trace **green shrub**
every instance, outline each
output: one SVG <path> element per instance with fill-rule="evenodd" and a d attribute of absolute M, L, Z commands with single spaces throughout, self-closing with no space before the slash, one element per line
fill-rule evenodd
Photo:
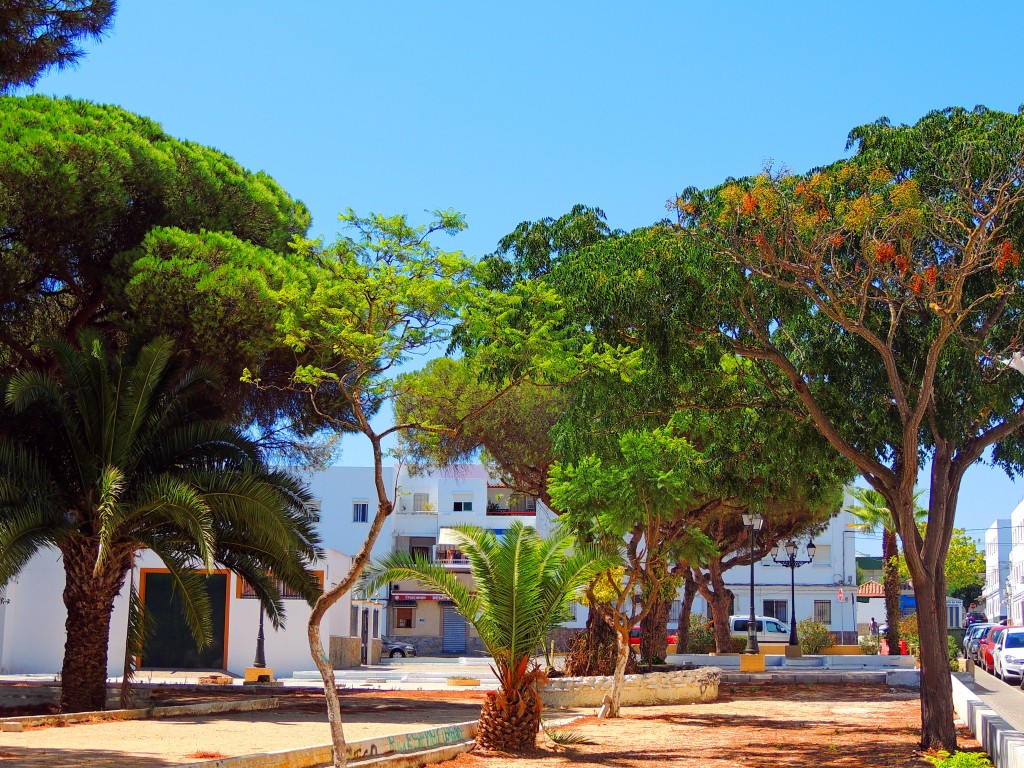
<path fill-rule="evenodd" d="M 818 654 L 824 649 L 830 647 L 835 644 L 834 639 L 826 625 L 821 622 L 811 619 L 804 619 L 798 622 L 797 627 L 799 642 L 803 653 L 812 654 Z"/>
<path fill-rule="evenodd" d="M 959 671 L 959 664 L 960 648 L 955 638 L 951 636 L 947 636 L 948 656 L 950 670 L 954 672 Z"/>
<path fill-rule="evenodd" d="M 736 653 L 742 653 L 746 652 L 748 639 L 744 636 L 731 636 L 731 652 Z"/>
<path fill-rule="evenodd" d="M 917 615 L 914 613 L 899 619 L 899 630 L 900 638 L 907 643 L 908 649 L 919 647 L 919 633 Z"/>
<path fill-rule="evenodd" d="M 713 623 L 698 615 L 690 615 L 689 632 L 686 652 L 704 654 L 715 650 L 715 641 Z"/>
<path fill-rule="evenodd" d="M 860 638 L 858 643 L 861 651 L 864 655 L 878 655 L 880 650 L 878 639 L 874 636 L 866 636 Z"/>
<path fill-rule="evenodd" d="M 986 754 L 981 752 L 965 752 L 959 751 L 952 755 L 943 750 L 935 756 L 925 756 L 926 759 L 938 768 L 989 768 L 993 765 Z"/>

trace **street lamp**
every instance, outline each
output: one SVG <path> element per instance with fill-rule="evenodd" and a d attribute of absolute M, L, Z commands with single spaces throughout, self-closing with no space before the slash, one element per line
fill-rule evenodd
<path fill-rule="evenodd" d="M 813 541 L 809 541 L 806 547 L 808 559 L 804 560 L 797 560 L 798 545 L 791 539 L 785 546 L 785 556 L 781 559 L 778 544 L 773 548 L 771 554 L 775 562 L 786 567 L 791 570 L 791 598 L 792 614 L 790 624 L 790 633 L 789 646 L 787 650 L 787 657 L 796 657 L 801 656 L 797 634 L 795 611 L 795 569 L 805 564 L 812 562 L 816 551 L 816 547 Z"/>
<path fill-rule="evenodd" d="M 750 545 L 750 595 L 749 606 L 748 637 L 746 654 L 759 654 L 756 623 L 754 592 L 755 581 L 754 576 L 754 541 L 756 532 L 762 528 L 763 522 L 762 516 L 754 511 L 742 514 L 743 524 L 747 529 Z"/>
<path fill-rule="evenodd" d="M 262 669 L 266 668 L 265 651 L 264 616 L 264 611 L 261 603 L 260 610 L 259 621 L 255 658 L 252 667 Z"/>

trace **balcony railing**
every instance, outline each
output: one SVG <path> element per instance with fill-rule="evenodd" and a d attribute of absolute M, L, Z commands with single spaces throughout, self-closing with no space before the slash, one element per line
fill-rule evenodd
<path fill-rule="evenodd" d="M 448 547 L 440 546 L 435 549 L 434 558 L 434 562 L 445 567 L 456 568 L 468 568 L 469 564 L 468 558 L 461 551 Z"/>
<path fill-rule="evenodd" d="M 530 508 L 525 501 L 520 503 L 502 504 L 492 502 L 488 504 L 487 511 L 487 515 L 492 516 L 536 516 L 536 507 Z"/>

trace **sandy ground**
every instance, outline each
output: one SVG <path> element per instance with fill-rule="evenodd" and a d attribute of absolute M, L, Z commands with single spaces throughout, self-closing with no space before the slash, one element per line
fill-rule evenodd
<path fill-rule="evenodd" d="M 839 768 L 896 768 L 929 766 L 918 750 L 920 709 L 917 693 L 874 685 L 726 685 L 715 703 L 665 707 L 626 708 L 622 719 L 601 722 L 589 716 L 567 728 L 585 736 L 591 744 L 561 747 L 542 739 L 537 754 L 515 760 L 514 768 L 656 768 L 662 766 L 699 766 L 703 768 L 827 766 Z M 212 717 L 102 723 L 33 729 L 20 733 L 0 733 L 0 766 L 111 768 L 165 766 L 221 757 L 311 746 L 330 741 L 322 696 L 305 693 L 282 696 L 283 706 L 275 711 Z M 352 740 L 472 720 L 478 716 L 482 692 L 344 692 L 343 697 L 346 734 Z M 470 754 L 441 765 L 445 768 L 508 768 L 509 756 Z M 980 749 L 966 730 L 961 731 L 961 749 Z M 185 697 L 171 693 L 154 697 L 178 704 Z M 211 698 L 206 694 L 189 697 L 193 701 Z M 241 694 L 227 691 L 220 698 Z"/>
<path fill-rule="evenodd" d="M 282 694 L 283 707 L 276 710 L 201 717 L 90 723 L 59 727 L 34 728 L 18 733 L 0 733 L 0 766 L 111 768 L 165 766 L 254 753 L 300 748 L 329 743 L 330 739 L 323 696 L 311 694 Z M 403 693 L 343 693 L 343 720 L 347 739 L 351 740 L 388 735 L 477 719 L 483 693 Z M 209 700 L 211 696 L 179 696 L 168 696 L 165 703 Z"/>
<path fill-rule="evenodd" d="M 589 744 L 566 747 L 541 742 L 537 754 L 515 761 L 514 768 L 659 768 L 663 766 L 703 768 L 791 768 L 812 766 L 842 768 L 894 768 L 931 766 L 917 748 L 920 736 L 920 705 L 916 693 L 892 691 L 884 686 L 770 686 L 724 690 L 719 702 L 686 706 L 626 708 L 622 719 L 601 721 L 591 717 L 565 728 L 588 738 Z M 441 768 L 507 768 L 510 763 L 506 756 L 471 753 L 437 765 Z M 961 749 L 981 749 L 964 728 L 960 733 Z"/>

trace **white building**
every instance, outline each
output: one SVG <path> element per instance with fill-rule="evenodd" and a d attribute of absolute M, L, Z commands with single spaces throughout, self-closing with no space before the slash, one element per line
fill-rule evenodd
<path fill-rule="evenodd" d="M 145 669 L 228 670 L 240 675 L 254 662 L 260 614 L 259 605 L 238 576 L 222 570 L 209 575 L 206 579 L 213 603 L 214 643 L 198 651 L 179 613 L 170 610 L 172 597 L 167 569 L 153 553 L 145 551 L 137 558 L 133 573 L 114 604 L 108 649 L 108 676 L 120 676 L 123 670 L 127 624 L 127 594 L 133 579 L 147 608 L 159 621 L 156 639 L 140 666 L 139 679 L 145 679 Z M 36 555 L 8 586 L 0 603 L 0 672 L 11 674 L 57 674 L 61 670 L 64 651 L 66 610 L 62 598 L 65 576 L 58 551 L 48 549 Z M 268 666 L 279 676 L 312 667 L 305 629 L 311 611 L 307 603 L 296 595 L 285 593 L 286 628 L 277 632 L 265 621 L 265 653 Z M 315 574 L 326 584 L 336 583 L 349 568 L 352 559 L 334 550 L 327 550 L 324 559 L 314 565 Z M 327 614 L 323 627 L 324 636 L 350 634 L 351 602 L 347 596 Z"/>
<path fill-rule="evenodd" d="M 452 526 L 468 524 L 502 533 L 514 519 L 535 526 L 537 502 L 490 481 L 482 465 L 468 465 L 424 475 L 411 475 L 403 469 L 387 469 L 384 483 L 395 503 L 395 511 L 387 520 L 371 553 L 376 560 L 396 550 L 432 557 L 469 582 L 469 563 L 454 543 Z M 417 655 L 454 654 L 480 650 L 484 647 L 472 629 L 443 596 L 413 581 L 396 582 L 372 597 L 388 604 L 386 632 L 417 647 Z M 309 477 L 311 488 L 321 505 L 321 528 L 324 540 L 354 556 L 362 545 L 377 507 L 371 468 L 332 467 Z"/>
<path fill-rule="evenodd" d="M 1004 598 L 1007 618 L 1016 626 L 1024 625 L 1024 501 L 1021 501 L 1012 511 L 1010 517 L 1010 551 L 1007 559 L 1008 565 L 1007 571 L 1001 575 L 1005 585 Z M 986 557 L 986 592 L 990 590 L 988 567 L 988 561 Z M 990 613 L 988 618 L 993 619 Z"/>
<path fill-rule="evenodd" d="M 984 539 L 985 553 L 985 582 L 981 596 L 982 604 L 990 620 L 997 621 L 1010 615 L 1007 590 L 1011 569 L 1011 558 L 1013 549 L 1020 537 L 1016 528 L 1012 527 L 1011 519 L 1003 518 L 994 521 L 986 531 Z M 1024 525 L 1024 512 L 1021 512 L 1017 525 Z M 1022 561 L 1017 566 L 1019 570 L 1024 565 Z"/>

